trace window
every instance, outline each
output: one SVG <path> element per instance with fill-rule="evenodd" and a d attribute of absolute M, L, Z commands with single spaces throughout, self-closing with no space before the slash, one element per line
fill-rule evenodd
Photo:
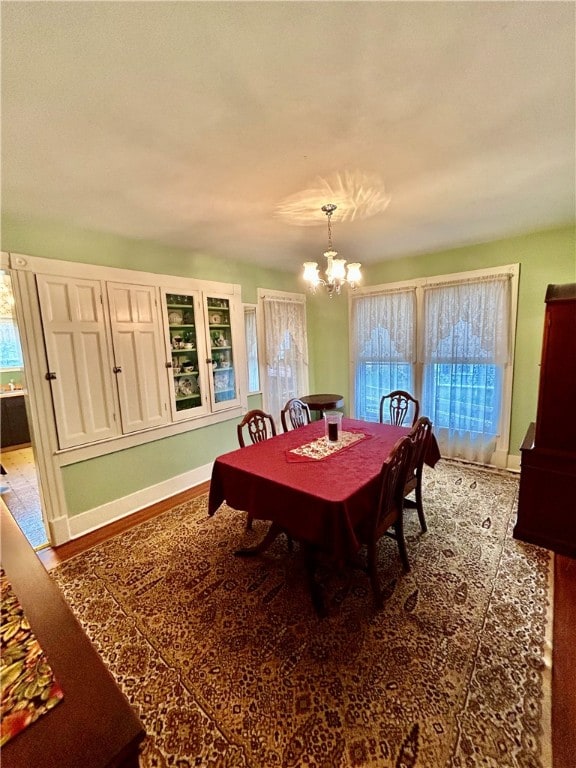
<path fill-rule="evenodd" d="M 6 369 L 23 368 L 23 363 L 22 354 L 17 325 L 14 316 L 14 303 L 10 276 L 0 269 L 0 369 Z"/>
<path fill-rule="evenodd" d="M 256 305 L 244 305 L 244 316 L 247 357 L 247 369 L 248 393 L 252 394 L 260 391 L 259 371 L 258 343 L 257 332 L 256 309 Z"/>
<path fill-rule="evenodd" d="M 420 413 L 431 418 L 443 455 L 477 462 L 504 465 L 508 447 L 513 341 L 518 272 L 517 264 L 497 270 L 476 272 L 408 283 L 394 288 L 365 289 L 367 294 L 352 298 L 352 329 L 354 398 L 355 415 L 366 420 L 377 420 L 380 397 L 393 389 L 406 389 L 420 401 Z"/>
<path fill-rule="evenodd" d="M 415 291 L 411 290 L 387 294 L 385 301 L 382 295 L 366 295 L 353 302 L 352 311 L 352 347 L 356 350 L 355 381 L 354 390 L 362 395 L 356 399 L 356 417 L 368 421 L 378 421 L 380 400 L 383 394 L 395 389 L 414 391 L 413 364 L 415 360 L 415 314 L 416 310 Z"/>
<path fill-rule="evenodd" d="M 264 408 L 279 422 L 281 411 L 288 399 L 302 395 L 308 390 L 308 361 L 306 325 L 305 297 L 300 294 L 295 294 L 259 289 L 258 293 L 263 323 L 263 368 L 262 388 L 264 393 Z"/>

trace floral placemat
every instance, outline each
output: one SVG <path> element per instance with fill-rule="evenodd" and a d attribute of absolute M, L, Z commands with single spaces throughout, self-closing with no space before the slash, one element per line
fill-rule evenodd
<path fill-rule="evenodd" d="M 299 461 L 322 460 L 344 449 L 348 448 L 362 440 L 371 437 L 371 436 L 362 432 L 340 431 L 340 438 L 338 442 L 330 442 L 325 436 L 318 438 L 311 442 L 290 450 L 286 452 L 287 461 Z"/>
<path fill-rule="evenodd" d="M 1 724 L 0 747 L 59 703 L 63 697 L 63 692 L 55 677 L 44 652 L 40 646 L 28 622 L 21 605 L 3 571 L 0 567 L 1 612 L 0 617 L 1 659 L 0 664 L 1 686 Z"/>

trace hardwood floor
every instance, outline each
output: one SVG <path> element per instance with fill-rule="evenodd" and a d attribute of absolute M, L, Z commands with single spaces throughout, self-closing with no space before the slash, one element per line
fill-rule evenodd
<path fill-rule="evenodd" d="M 574 768 L 576 757 L 576 666 L 573 655 L 576 644 L 576 559 L 555 555 L 554 582 L 553 660 L 552 673 L 552 730 L 553 766 L 542 766 L 542 768 Z M 80 538 L 55 548 L 48 548 L 36 553 L 48 570 L 68 559 L 83 552 L 131 527 L 162 513 L 176 505 L 208 492 L 209 482 L 203 484 Z"/>
<path fill-rule="evenodd" d="M 576 643 L 576 559 L 558 555 L 555 558 L 553 643 L 552 690 L 553 764 L 553 768 L 573 768 L 576 764 L 576 665 L 574 661 L 574 650 Z"/>
<path fill-rule="evenodd" d="M 154 517 L 186 501 L 209 492 L 209 482 L 205 482 L 191 489 L 142 510 L 81 537 L 54 548 L 49 547 L 37 552 L 38 556 L 48 570 L 69 559 L 130 528 Z"/>

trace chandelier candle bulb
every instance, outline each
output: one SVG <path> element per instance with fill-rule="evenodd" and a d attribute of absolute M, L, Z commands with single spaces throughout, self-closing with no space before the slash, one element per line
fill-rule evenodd
<path fill-rule="evenodd" d="M 361 278 L 361 263 L 349 263 L 347 269 L 347 281 L 352 288 L 356 286 L 354 285 L 359 282 Z"/>
<path fill-rule="evenodd" d="M 303 276 L 305 280 L 311 284 L 311 286 L 315 287 L 321 282 L 320 280 L 318 267 L 316 262 L 307 262 L 303 264 L 304 268 L 304 272 Z"/>

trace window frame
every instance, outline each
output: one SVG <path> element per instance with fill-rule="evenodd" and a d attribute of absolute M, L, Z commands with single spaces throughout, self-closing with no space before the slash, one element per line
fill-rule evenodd
<path fill-rule="evenodd" d="M 243 303 L 244 321 L 244 327 L 246 346 L 246 369 L 247 395 L 256 395 L 262 393 L 260 363 L 261 358 L 260 347 L 259 320 L 258 305 L 250 303 Z M 250 346 L 248 342 L 246 323 L 246 316 L 253 313 L 254 317 L 256 336 L 255 340 L 256 348 L 256 368 L 258 380 L 258 385 L 257 389 L 250 389 L 250 359 L 249 354 Z"/>
<path fill-rule="evenodd" d="M 415 391 L 421 393 L 423 389 L 424 364 L 422 358 L 420 339 L 420 330 L 423 326 L 424 290 L 427 287 L 478 281 L 482 279 L 507 275 L 511 280 L 509 325 L 510 333 L 510 355 L 508 363 L 504 367 L 502 385 L 502 398 L 501 429 L 492 458 L 492 465 L 503 468 L 507 468 L 509 461 L 513 375 L 514 368 L 520 263 L 435 276 L 357 288 L 349 297 L 348 308 L 348 322 L 350 335 L 352 331 L 353 303 L 357 298 L 368 295 L 383 295 L 398 291 L 414 288 L 416 293 L 416 317 L 417 349 L 413 375 Z M 349 390 L 351 394 L 351 413 L 356 418 L 355 361 L 351 357 L 349 373 Z"/>

